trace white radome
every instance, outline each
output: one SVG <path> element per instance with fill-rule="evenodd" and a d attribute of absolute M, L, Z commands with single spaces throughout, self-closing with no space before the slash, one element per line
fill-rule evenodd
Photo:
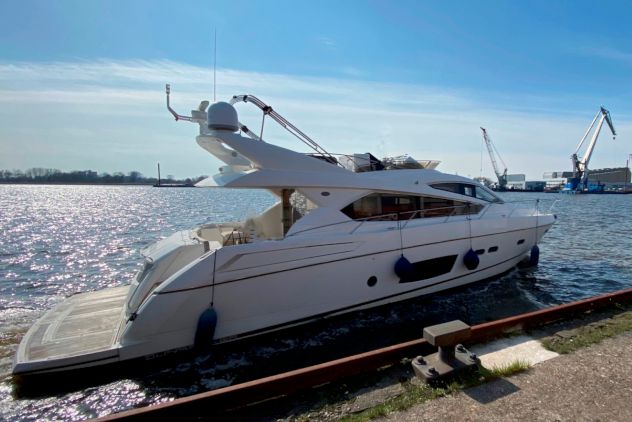
<path fill-rule="evenodd" d="M 208 128 L 212 130 L 228 130 L 232 132 L 235 132 L 239 130 L 239 124 L 237 112 L 234 107 L 234 106 L 226 102 L 217 102 L 210 105 L 207 112 L 207 120 Z"/>

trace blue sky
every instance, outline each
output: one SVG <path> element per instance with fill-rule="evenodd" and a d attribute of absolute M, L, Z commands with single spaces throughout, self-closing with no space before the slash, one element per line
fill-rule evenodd
<path fill-rule="evenodd" d="M 195 126 L 173 122 L 164 109 L 164 83 L 172 83 L 176 108 L 183 114 L 212 94 L 213 32 L 218 31 L 218 100 L 241 92 L 257 95 L 332 152 L 348 153 L 370 151 L 379 156 L 409 153 L 419 159 L 440 159 L 442 171 L 478 177 L 481 172 L 481 139 L 479 125 L 487 128 L 511 173 L 526 173 L 530 179 L 540 179 L 544 171 L 570 169 L 569 157 L 600 104 L 610 109 L 619 135 L 615 141 L 603 132 L 591 163 L 591 168 L 623 166 L 632 148 L 629 132 L 632 127 L 632 3 L 624 1 L 439 1 L 321 1 L 317 2 L 247 1 L 23 1 L 3 3 L 0 18 L 0 169 L 47 167 L 68 170 L 89 168 L 107 172 L 137 170 L 151 176 L 158 160 L 166 172 L 182 177 L 215 173 L 219 163 L 194 144 Z M 268 141 L 295 147 L 281 131 L 266 131 Z M 252 109 L 238 109 L 246 125 L 257 126 L 258 118 Z M 492 176 L 489 158 L 484 154 L 481 174 Z"/>

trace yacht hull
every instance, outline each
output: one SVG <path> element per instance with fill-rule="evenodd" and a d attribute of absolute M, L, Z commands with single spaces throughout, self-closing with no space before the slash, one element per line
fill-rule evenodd
<path fill-rule="evenodd" d="M 400 242 L 399 232 L 391 229 L 398 223 L 385 223 L 380 229 L 354 233 L 353 240 L 342 235 L 326 244 L 315 245 L 313 239 L 298 239 L 288 243 L 276 242 L 276 250 L 269 244 L 251 244 L 220 248 L 197 259 L 198 266 L 173 276 L 186 279 L 187 274 L 197 283 L 192 288 L 190 283 L 180 290 L 155 291 L 131 319 L 125 313 L 125 300 L 129 287 L 122 287 L 73 296 L 45 314 L 29 331 L 20 345 L 13 374 L 34 374 L 75 369 L 152 356 L 193 346 L 198 318 L 211 304 L 219 319 L 212 342 L 222 343 L 294 326 L 327 317 L 405 300 L 495 277 L 509 271 L 528 255 L 530 249 L 551 226 L 552 221 L 533 227 L 506 227 L 502 233 L 485 233 L 492 227 L 475 229 L 481 232 L 473 237 L 454 236 L 455 228 L 463 229 L 468 221 L 455 221 L 451 237 L 444 233 L 446 222 L 437 227 L 433 238 L 414 236 Z M 403 255 L 412 262 L 437 262 L 437 258 L 454 257 L 441 275 L 432 269 L 427 278 L 415 281 L 400 280 L 392 266 Z M 463 263 L 463 255 L 471 248 L 479 252 L 480 262 L 476 269 L 468 270 Z M 431 235 L 434 229 L 426 224 L 417 229 Z M 214 266 L 214 276 L 202 280 L 199 274 L 208 274 Z M 174 313 L 165 313 L 167 309 L 178 310 Z M 145 333 L 145 337 L 136 336 L 137 332 Z"/>
<path fill-rule="evenodd" d="M 218 257 L 214 296 L 215 302 L 214 308 L 218 314 L 220 322 L 215 333 L 215 342 L 222 342 L 253 335 L 325 317 L 400 301 L 461 286 L 500 275 L 508 271 L 529 255 L 530 249 L 549 228 L 549 224 L 536 228 L 527 228 L 474 238 L 449 238 L 419 245 L 407 245 L 397 248 L 399 233 L 392 233 L 393 248 L 388 249 L 388 241 L 383 233 L 364 237 L 356 233 L 356 242 L 337 246 L 342 252 L 321 257 L 316 264 L 315 259 L 300 259 L 301 248 L 296 246 L 295 259 L 291 259 L 293 253 L 286 250 L 280 262 L 262 261 L 259 266 L 238 269 L 239 258 L 230 257 L 231 269 L 222 271 L 222 258 Z M 400 280 L 394 271 L 394 264 L 402 255 L 412 262 L 437 267 L 437 261 L 442 268 L 426 268 L 429 277 L 415 281 Z M 482 252 L 479 265 L 473 270 L 467 269 L 463 263 L 464 255 L 470 248 Z M 451 260 L 447 265 L 440 261 Z M 343 246 L 351 250 L 345 253 Z M 254 267 L 259 272 L 255 276 Z"/>

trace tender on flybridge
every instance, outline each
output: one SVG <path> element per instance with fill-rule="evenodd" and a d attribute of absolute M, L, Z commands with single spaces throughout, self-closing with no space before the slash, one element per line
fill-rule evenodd
<path fill-rule="evenodd" d="M 76 369 L 150 356 L 167 351 L 226 342 L 303 323 L 324 317 L 399 301 L 501 275 L 529 256 L 535 264 L 538 256 L 537 243 L 553 224 L 555 216 L 539 209 L 538 201 L 527 207 L 507 203 L 476 181 L 434 170 L 438 162 L 415 160 L 407 156 L 379 160 L 367 153 L 335 157 L 256 97 L 246 95 L 233 97 L 231 103 L 248 102 L 257 105 L 264 114 L 259 135 L 241 123 L 233 104 L 204 102 L 188 116 L 178 115 L 171 107 L 168 94 L 167 105 L 174 118 L 199 124 L 198 144 L 224 163 L 216 175 L 201 182 L 197 186 L 266 189 L 277 197 L 279 201 L 259 215 L 238 222 L 207 224 L 171 235 L 142 250 L 144 264 L 130 285 L 72 296 L 48 312 L 33 325 L 19 345 L 13 374 L 25 375 Z M 262 125 L 269 116 L 312 149 L 312 154 L 303 154 L 266 142 Z"/>

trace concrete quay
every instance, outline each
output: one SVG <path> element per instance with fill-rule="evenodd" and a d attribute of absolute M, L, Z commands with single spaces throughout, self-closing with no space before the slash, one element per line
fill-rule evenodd
<path fill-rule="evenodd" d="M 406 411 L 393 413 L 377 421 L 444 421 L 448 420 L 477 421 L 632 421 L 632 415 L 632 332 L 627 332 L 586 348 L 539 363 L 526 372 L 506 378 L 502 378 L 450 395 L 416 405 Z"/>
<path fill-rule="evenodd" d="M 627 410 L 625 398 L 632 398 L 632 308 L 624 303 L 631 302 L 632 289 L 617 292 L 474 326 L 471 330 L 470 349 L 480 357 L 481 363 L 486 369 L 502 368 L 496 373 L 501 375 L 516 372 L 501 369 L 518 361 L 532 366 L 527 372 L 503 378 L 485 377 L 487 384 L 467 381 L 466 385 L 478 385 L 468 389 L 431 389 L 414 375 L 409 360 L 417 354 L 430 352 L 432 348 L 424 339 L 416 340 L 281 374 L 187 397 L 147 408 L 136 409 L 103 417 L 100 421 L 127 420 L 153 420 L 157 417 L 177 416 L 181 420 L 271 421 L 280 422 L 333 421 L 364 422 L 382 416 L 382 420 L 430 420 L 452 417 L 469 420 L 632 420 L 632 414 Z M 543 347 L 541 341 L 561 353 L 573 352 L 562 356 Z M 408 409 L 398 413 L 393 409 Z"/>

